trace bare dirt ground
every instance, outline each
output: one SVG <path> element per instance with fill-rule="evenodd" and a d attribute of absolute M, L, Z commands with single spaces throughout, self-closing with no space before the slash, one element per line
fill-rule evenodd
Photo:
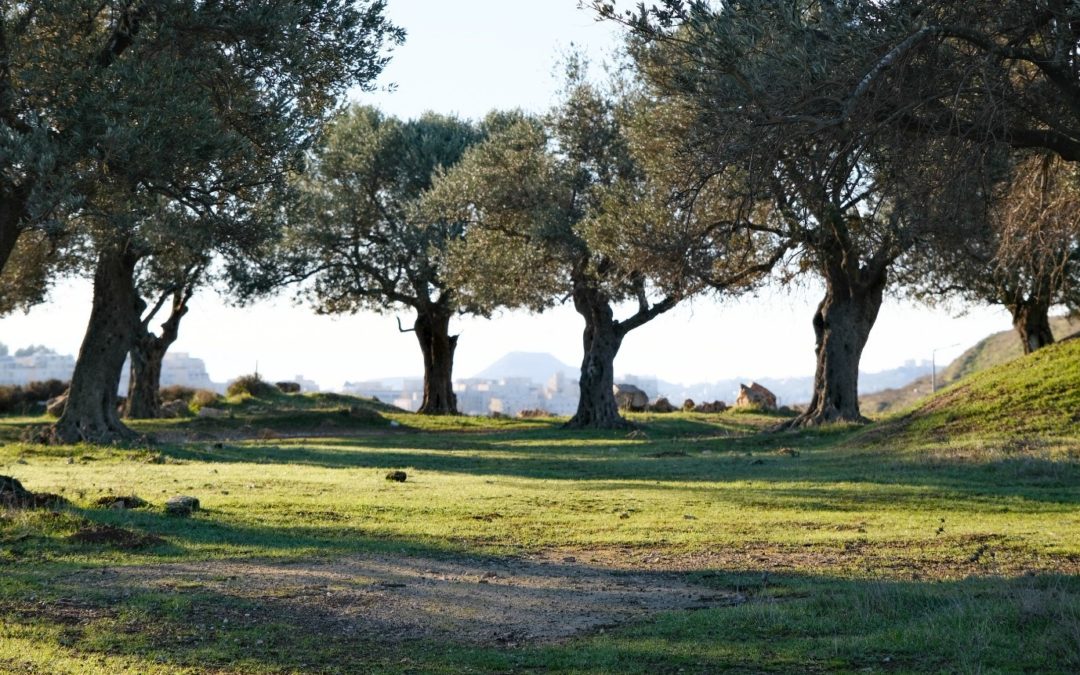
<path fill-rule="evenodd" d="M 605 566 L 581 563 L 573 556 L 538 558 L 442 559 L 408 556 L 366 555 L 325 562 L 222 561 L 113 568 L 80 573 L 65 581 L 119 596 L 140 590 L 174 593 L 194 592 L 217 599 L 204 605 L 207 614 L 195 620 L 209 624 L 223 620 L 257 623 L 264 620 L 285 621 L 306 629 L 383 641 L 451 638 L 459 642 L 508 645 L 556 641 L 647 617 L 658 612 L 733 605 L 744 601 L 743 596 L 690 583 L 676 573 L 620 570 Z"/>

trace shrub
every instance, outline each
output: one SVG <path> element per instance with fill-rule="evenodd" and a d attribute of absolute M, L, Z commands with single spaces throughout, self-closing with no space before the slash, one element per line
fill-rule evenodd
<path fill-rule="evenodd" d="M 542 409 L 526 409 L 518 412 L 517 417 L 522 419 L 541 418 L 548 418 L 554 416 L 549 411 Z"/>
<path fill-rule="evenodd" d="M 180 385 L 171 385 L 160 389 L 160 395 L 162 403 L 178 400 L 186 402 L 191 402 L 197 391 L 193 388 Z"/>
<path fill-rule="evenodd" d="M 211 406 L 218 402 L 221 397 L 215 392 L 209 390 L 201 389 L 194 392 L 189 403 L 192 408 L 196 411 L 206 406 Z"/>
<path fill-rule="evenodd" d="M 277 387 L 263 380 L 256 374 L 251 375 L 245 375 L 230 383 L 227 390 L 228 396 L 236 396 L 244 394 L 257 398 L 271 398 L 280 393 Z"/>
<path fill-rule="evenodd" d="M 41 382 L 31 382 L 26 385 L 0 386 L 0 414 L 25 414 L 33 412 L 41 412 L 35 409 L 41 404 L 66 392 L 70 383 L 54 379 Z"/>

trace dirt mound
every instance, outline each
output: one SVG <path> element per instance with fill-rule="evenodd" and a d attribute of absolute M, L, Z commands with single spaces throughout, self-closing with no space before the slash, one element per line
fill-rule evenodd
<path fill-rule="evenodd" d="M 62 506 L 68 503 L 66 499 L 58 495 L 49 493 L 34 493 L 25 489 L 17 479 L 7 476 L 0 476 L 0 508 L 16 509 L 35 508 L 46 508 Z"/>
<path fill-rule="evenodd" d="M 745 601 L 740 595 L 688 582 L 681 574 L 607 568 L 578 562 L 573 556 L 557 560 L 498 558 L 448 560 L 416 556 L 362 555 L 331 562 L 286 563 L 251 561 L 227 561 L 114 568 L 82 574 L 80 582 L 118 595 L 135 587 L 175 592 L 213 593 L 221 597 L 223 613 L 231 598 L 256 601 L 266 620 L 285 621 L 307 630 L 369 638 L 382 642 L 399 642 L 412 639 L 432 639 L 479 644 L 510 645 L 558 640 L 645 618 L 657 612 L 727 606 Z"/>
<path fill-rule="evenodd" d="M 113 495 L 105 495 L 95 500 L 94 505 L 98 507 L 121 510 L 144 508 L 149 506 L 148 502 L 135 495 L 127 495 L 123 496 Z"/>
<path fill-rule="evenodd" d="M 102 544 L 124 549 L 134 549 L 160 545 L 166 542 L 156 535 L 144 534 L 108 525 L 93 525 L 79 530 L 68 537 L 68 541 L 84 544 Z"/>

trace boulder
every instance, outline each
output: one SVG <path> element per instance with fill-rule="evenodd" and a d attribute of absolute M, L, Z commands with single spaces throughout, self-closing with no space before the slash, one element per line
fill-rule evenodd
<path fill-rule="evenodd" d="M 722 401 L 718 400 L 710 403 L 705 402 L 694 407 L 694 412 L 703 413 L 720 413 L 725 411 L 728 406 Z"/>
<path fill-rule="evenodd" d="M 168 499 L 165 504 L 165 510 L 168 515 L 184 517 L 190 516 L 193 512 L 200 509 L 200 503 L 198 499 L 192 496 L 180 495 Z"/>
<path fill-rule="evenodd" d="M 68 395 L 65 393 L 46 401 L 46 413 L 50 416 L 58 418 L 62 415 L 66 407 Z"/>
<path fill-rule="evenodd" d="M 197 416 L 200 418 L 209 418 L 213 419 L 226 417 L 228 415 L 227 411 L 218 408 L 208 407 L 203 407 L 199 409 Z"/>
<path fill-rule="evenodd" d="M 290 394 L 302 392 L 300 383 L 289 381 L 276 382 L 275 385 L 282 393 Z"/>
<path fill-rule="evenodd" d="M 188 403 L 183 400 L 173 400 L 162 403 L 161 410 L 161 417 L 170 419 L 190 416 L 190 411 Z"/>
<path fill-rule="evenodd" d="M 619 409 L 639 412 L 645 410 L 648 406 L 649 401 L 648 396 L 644 391 L 634 385 L 624 384 L 617 384 L 613 386 L 613 392 Z"/>
<path fill-rule="evenodd" d="M 666 397 L 660 397 L 653 403 L 649 405 L 648 410 L 655 413 L 671 413 L 678 410 L 674 407 Z"/>
<path fill-rule="evenodd" d="M 735 404 L 736 407 L 742 408 L 755 407 L 763 410 L 774 411 L 777 409 L 777 403 L 775 395 L 766 388 L 754 381 L 748 388 L 746 385 L 740 385 L 740 392 Z"/>

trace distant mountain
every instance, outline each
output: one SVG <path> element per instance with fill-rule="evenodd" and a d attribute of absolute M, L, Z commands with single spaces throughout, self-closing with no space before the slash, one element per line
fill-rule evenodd
<path fill-rule="evenodd" d="M 1010 330 L 990 335 L 966 351 L 945 367 L 938 370 L 937 385 L 939 389 L 970 375 L 1013 360 L 1023 355 L 1022 345 L 1016 331 Z M 927 375 L 913 380 L 902 386 L 860 396 L 860 407 L 863 413 L 885 413 L 898 411 L 909 407 L 930 394 L 933 387 L 932 378 Z M 1051 328 L 1055 338 L 1059 340 L 1080 330 L 1080 319 L 1071 319 L 1067 317 L 1051 317 Z"/>
<path fill-rule="evenodd" d="M 473 376 L 476 379 L 498 380 L 513 377 L 526 377 L 538 383 L 546 383 L 556 372 L 561 372 L 569 379 L 577 380 L 579 376 L 579 368 L 567 365 L 549 353 L 523 352 L 510 352 Z"/>

